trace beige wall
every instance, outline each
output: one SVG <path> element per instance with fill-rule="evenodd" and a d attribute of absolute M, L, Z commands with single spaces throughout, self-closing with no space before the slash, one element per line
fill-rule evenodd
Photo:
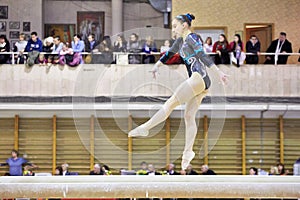
<path fill-rule="evenodd" d="M 283 31 L 287 33 L 288 40 L 292 42 L 293 52 L 297 52 L 300 47 L 299 31 L 300 7 L 300 0 L 242 0 L 244 1 L 236 0 L 173 0 L 172 17 L 177 16 L 176 15 L 189 12 L 195 15 L 196 19 L 193 24 L 193 26 L 202 26 L 206 27 L 215 26 L 226 26 L 228 31 L 228 39 L 232 42 L 235 31 L 244 30 L 244 23 L 274 23 L 274 34 L 273 39 L 277 38 L 280 32 Z M 294 56 L 289 58 L 289 63 L 296 63 L 298 58 Z"/>

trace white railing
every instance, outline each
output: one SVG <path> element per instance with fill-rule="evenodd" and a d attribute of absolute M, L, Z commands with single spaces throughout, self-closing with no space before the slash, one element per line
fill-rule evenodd
<path fill-rule="evenodd" d="M 114 60 L 116 60 L 118 65 L 118 61 L 122 63 L 120 64 L 128 64 L 128 55 L 153 55 L 158 56 L 162 53 L 158 52 L 156 52 L 149 54 L 142 52 L 137 53 L 129 52 L 113 52 L 113 56 Z M 256 55 L 261 56 L 274 55 L 275 57 L 275 65 L 277 65 L 277 61 L 276 57 L 278 58 L 279 55 L 285 55 L 296 56 L 300 56 L 300 53 L 276 53 L 260 52 L 259 54 L 251 53 L 245 53 L 245 55 Z M 7 54 L 11 55 L 12 59 L 12 64 L 14 64 L 15 59 L 14 55 L 18 55 L 20 53 L 16 52 L 0 52 L 0 56 L 2 54 Z M 91 53 L 87 52 L 83 52 L 80 54 L 85 55 L 92 55 L 103 54 L 100 52 Z M 60 54 L 54 53 L 50 53 L 42 52 L 39 54 L 54 55 L 58 55 Z M 205 54 L 212 55 L 217 55 L 217 53 L 207 53 Z M 125 60 L 123 62 L 121 58 L 122 56 Z M 25 52 L 23 54 L 25 55 L 29 53 Z M 126 59 L 127 57 L 127 61 Z"/>

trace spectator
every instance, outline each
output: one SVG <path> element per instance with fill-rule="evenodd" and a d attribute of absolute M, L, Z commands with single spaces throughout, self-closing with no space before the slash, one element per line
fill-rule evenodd
<path fill-rule="evenodd" d="M 149 164 L 148 167 L 148 171 L 147 175 L 161 175 L 161 173 L 155 171 L 155 168 L 153 164 Z"/>
<path fill-rule="evenodd" d="M 127 46 L 127 41 L 125 39 L 123 35 L 117 35 L 117 40 L 115 41 L 113 51 L 116 52 L 126 52 L 127 48 L 126 50 Z"/>
<path fill-rule="evenodd" d="M 95 164 L 94 167 L 95 168 L 91 171 L 90 171 L 89 175 L 104 175 L 103 169 L 102 171 L 100 164 L 99 166 L 99 164 Z"/>
<path fill-rule="evenodd" d="M 246 52 L 248 53 L 252 53 L 256 55 L 247 55 L 246 58 L 246 63 L 249 64 L 258 64 L 259 60 L 258 54 L 259 55 L 260 53 L 260 42 L 256 36 L 257 35 L 251 35 L 250 39 L 249 40 L 246 44 Z"/>
<path fill-rule="evenodd" d="M 202 165 L 201 168 L 202 175 L 216 175 L 216 174 L 213 170 L 209 169 L 208 165 Z"/>
<path fill-rule="evenodd" d="M 24 64 L 26 60 L 26 55 L 23 54 L 25 50 L 27 43 L 27 41 L 25 39 L 25 35 L 24 33 L 20 33 L 19 36 L 19 41 L 16 42 L 13 48 L 14 53 L 15 52 L 17 52 L 19 53 L 14 56 L 15 60 L 15 64 Z"/>
<path fill-rule="evenodd" d="M 281 32 L 278 39 L 272 41 L 266 52 L 271 53 L 292 53 L 292 45 L 286 38 L 286 34 L 285 32 Z M 277 62 L 277 64 L 286 64 L 288 59 L 288 56 L 290 55 L 268 55 L 267 57 L 266 55 L 266 60 L 264 64 L 275 64 L 276 60 Z"/>
<path fill-rule="evenodd" d="M 273 166 L 270 168 L 269 175 L 278 175 L 278 168 L 276 166 Z"/>
<path fill-rule="evenodd" d="M 53 175 L 58 176 L 62 176 L 63 174 L 63 170 L 61 166 L 57 166 L 55 170 L 55 174 Z"/>
<path fill-rule="evenodd" d="M 32 67 L 36 62 L 37 64 L 37 59 L 39 55 L 42 50 L 43 45 L 42 41 L 38 38 L 37 33 L 38 32 L 32 32 L 31 35 L 31 40 L 30 38 L 25 48 L 25 52 L 28 52 L 28 55 L 27 66 Z"/>
<path fill-rule="evenodd" d="M 66 64 L 72 66 L 70 65 L 73 61 L 74 55 L 73 49 L 68 47 L 68 44 L 63 44 L 62 50 L 60 51 L 59 58 L 59 64 L 64 65 Z M 78 54 L 77 55 L 78 57 Z"/>
<path fill-rule="evenodd" d="M 10 55 L 8 54 L 1 54 L 2 53 L 6 52 L 10 52 L 10 44 L 5 35 L 0 35 L 0 59 L 0 64 L 6 64 L 8 61 L 10 57 Z"/>
<path fill-rule="evenodd" d="M 233 40 L 230 44 L 230 50 L 232 53 L 232 59 L 231 57 L 232 62 L 236 64 L 238 68 L 239 67 L 244 63 L 245 58 L 245 54 L 243 53 L 244 49 L 244 47 L 243 43 L 239 34 L 235 34 L 234 37 L 234 42 Z"/>
<path fill-rule="evenodd" d="M 0 166 L 4 166 L 8 165 L 9 167 L 9 172 L 10 176 L 22 176 L 23 174 L 22 169 L 22 165 L 25 164 L 26 164 L 35 168 L 37 167 L 36 165 L 29 163 L 26 159 L 22 158 L 18 158 L 19 154 L 17 150 L 12 150 L 11 153 L 12 157 L 7 159 L 5 163 L 0 164 Z"/>
<path fill-rule="evenodd" d="M 53 45 L 54 47 L 53 41 L 53 37 L 50 36 L 50 37 L 45 38 L 44 42 L 43 43 L 43 52 L 46 54 L 40 54 L 39 59 L 40 64 L 48 64 L 46 65 L 51 66 L 53 60 L 53 56 L 52 55 L 48 55 L 53 51 Z"/>
<path fill-rule="evenodd" d="M 226 36 L 224 34 L 220 34 L 219 36 L 219 40 L 214 43 L 213 48 L 213 52 L 217 53 L 217 55 L 215 57 L 215 63 L 216 65 L 221 64 L 230 64 L 230 60 L 229 53 L 230 47 L 227 40 Z"/>
<path fill-rule="evenodd" d="M 258 169 L 254 167 L 250 167 L 249 171 L 249 175 L 258 175 Z"/>
<path fill-rule="evenodd" d="M 27 166 L 24 167 L 23 176 L 34 176 L 35 174 L 33 171 L 32 167 L 27 165 Z"/>
<path fill-rule="evenodd" d="M 112 173 L 110 169 L 107 165 L 103 165 L 102 168 L 102 170 L 105 176 L 106 175 L 109 176 L 107 175 L 112 175 Z"/>
<path fill-rule="evenodd" d="M 211 37 L 207 37 L 203 46 L 205 52 L 207 53 L 211 53 L 213 49 L 212 38 Z"/>
<path fill-rule="evenodd" d="M 53 55 L 53 64 L 59 64 L 59 54 L 62 49 L 63 45 L 63 44 L 60 39 L 60 36 L 55 36 L 53 40 L 54 45 L 53 46 L 52 54 L 56 54 L 58 55 Z"/>
<path fill-rule="evenodd" d="M 99 41 L 96 41 L 95 38 L 95 34 L 89 34 L 88 36 L 88 40 L 86 42 L 85 47 L 85 51 L 87 52 L 91 52 L 99 45 Z"/>
<path fill-rule="evenodd" d="M 83 64 L 83 61 L 81 52 L 83 52 L 85 47 L 85 45 L 83 41 L 82 41 L 80 36 L 79 34 L 75 34 L 73 38 L 73 40 L 71 44 L 74 54 L 73 60 L 72 63 L 68 64 L 71 66 L 76 66 L 80 64 Z"/>
<path fill-rule="evenodd" d="M 171 44 L 170 40 L 165 40 L 164 43 L 164 45 L 160 47 L 160 53 L 164 53 L 168 51 L 170 49 L 171 45 Z"/>
<path fill-rule="evenodd" d="M 280 176 L 284 176 L 289 174 L 289 170 L 286 170 L 284 164 L 282 163 L 278 163 L 277 165 L 278 171 L 278 173 Z"/>
<path fill-rule="evenodd" d="M 136 33 L 132 33 L 130 37 L 130 39 L 127 45 L 127 50 L 131 53 L 128 58 L 129 60 L 129 64 L 141 64 L 141 55 L 139 54 L 141 51 L 141 46 L 138 35 Z"/>
<path fill-rule="evenodd" d="M 113 58 L 112 47 L 110 36 L 105 36 L 104 35 L 103 40 L 97 48 L 93 51 L 95 52 L 99 51 L 103 54 L 93 55 L 92 59 L 92 63 L 110 64 L 113 62 Z"/>
<path fill-rule="evenodd" d="M 64 176 L 71 175 L 71 174 L 68 170 L 69 165 L 66 163 L 65 163 L 61 165 L 62 169 L 62 175 Z"/>
<path fill-rule="evenodd" d="M 146 53 L 146 55 L 143 55 L 143 63 L 146 64 L 155 63 L 155 59 L 154 55 L 151 55 L 155 52 L 159 52 L 157 50 L 156 44 L 153 39 L 152 36 L 148 36 L 147 35 L 146 40 L 142 47 L 142 52 Z"/>
<path fill-rule="evenodd" d="M 192 165 L 190 164 L 189 164 L 186 170 L 186 175 L 198 175 L 198 173 L 194 170 L 193 169 Z"/>
<path fill-rule="evenodd" d="M 167 170 L 167 174 L 170 175 L 180 175 L 180 173 L 176 171 L 175 170 L 175 165 L 172 163 L 168 165 Z"/>
<path fill-rule="evenodd" d="M 137 175 L 147 175 L 148 171 L 148 166 L 146 162 L 144 161 L 140 164 L 141 168 L 141 169 L 136 172 Z"/>
<path fill-rule="evenodd" d="M 300 62 L 300 57 L 299 55 L 298 62 Z M 299 54 L 300 52 L 300 47 L 298 52 Z"/>

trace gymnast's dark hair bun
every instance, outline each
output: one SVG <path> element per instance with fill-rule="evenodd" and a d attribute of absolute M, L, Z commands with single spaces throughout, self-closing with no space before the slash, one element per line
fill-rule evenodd
<path fill-rule="evenodd" d="M 190 21 L 194 20 L 195 18 L 196 17 L 192 14 L 188 13 L 186 15 Z"/>

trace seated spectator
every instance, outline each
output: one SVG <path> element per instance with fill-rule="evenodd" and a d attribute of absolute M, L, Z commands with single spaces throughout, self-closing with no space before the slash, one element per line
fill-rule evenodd
<path fill-rule="evenodd" d="M 112 175 L 112 173 L 110 169 L 107 165 L 103 165 L 102 168 L 102 170 L 105 176 L 106 175 L 109 176 L 107 175 Z"/>
<path fill-rule="evenodd" d="M 209 169 L 208 165 L 202 165 L 201 168 L 202 175 L 216 175 L 216 174 L 213 170 Z"/>
<path fill-rule="evenodd" d="M 275 166 L 273 166 L 270 168 L 269 175 L 278 175 L 279 173 L 278 172 L 278 168 Z"/>
<path fill-rule="evenodd" d="M 62 49 L 63 45 L 63 44 L 60 39 L 60 36 L 55 36 L 53 40 L 54 45 L 53 46 L 52 54 L 58 54 L 56 55 L 52 55 L 53 57 L 53 64 L 59 64 L 59 54 Z"/>
<path fill-rule="evenodd" d="M 97 48 L 92 51 L 95 52 L 101 52 L 101 54 L 93 54 L 92 57 L 92 63 L 107 64 L 111 64 L 113 62 L 113 58 L 112 47 L 110 36 L 105 36 L 104 35 L 103 40 Z"/>
<path fill-rule="evenodd" d="M 95 168 L 91 171 L 90 171 L 89 175 L 104 175 L 103 169 L 102 171 L 100 164 L 99 166 L 99 164 L 95 164 L 94 167 Z"/>
<path fill-rule="evenodd" d="M 73 49 L 68 47 L 67 44 L 64 44 L 61 51 L 60 52 L 59 57 L 60 55 L 59 60 L 59 64 L 64 65 L 66 64 L 72 67 L 77 66 L 80 62 L 80 55 L 77 53 L 76 55 L 73 51 Z"/>
<path fill-rule="evenodd" d="M 259 60 L 258 54 L 259 56 L 260 52 L 260 42 L 256 36 L 252 34 L 248 42 L 247 40 L 246 47 L 246 52 L 248 53 L 252 53 L 255 55 L 247 55 L 246 58 L 246 63 L 249 64 L 258 64 Z"/>
<path fill-rule="evenodd" d="M 85 52 L 91 52 L 99 45 L 99 41 L 96 41 L 95 38 L 95 34 L 89 34 L 88 36 L 88 40 L 86 41 L 85 48 Z"/>
<path fill-rule="evenodd" d="M 194 170 L 193 169 L 192 165 L 190 164 L 189 164 L 186 170 L 186 175 L 198 175 L 198 173 Z"/>
<path fill-rule="evenodd" d="M 234 37 L 234 42 L 233 40 L 230 44 L 230 50 L 232 53 L 231 61 L 239 67 L 243 64 L 246 57 L 243 51 L 244 50 L 243 43 L 239 34 L 235 34 Z"/>
<path fill-rule="evenodd" d="M 142 163 L 141 161 L 140 167 L 141 165 L 141 169 L 136 172 L 137 175 L 147 175 L 148 171 L 148 165 L 144 160 Z"/>
<path fill-rule="evenodd" d="M 116 52 L 126 52 L 127 50 L 127 42 L 124 37 L 123 35 L 117 35 L 117 38 L 115 42 L 114 43 L 113 51 Z"/>
<path fill-rule="evenodd" d="M 28 52 L 28 56 L 27 65 L 25 66 L 32 67 L 35 63 L 39 63 L 38 62 L 37 60 L 39 55 L 42 50 L 43 45 L 42 41 L 38 38 L 37 33 L 38 32 L 32 32 L 31 35 L 31 40 L 30 38 L 25 48 L 25 52 Z"/>
<path fill-rule="evenodd" d="M 0 64 L 4 64 L 8 63 L 8 61 L 10 57 L 10 55 L 8 54 L 1 54 L 1 53 L 6 52 L 10 52 L 10 44 L 5 35 L 0 35 L 0 60 Z"/>
<path fill-rule="evenodd" d="M 167 168 L 167 174 L 170 175 L 180 175 L 180 173 L 176 171 L 175 170 L 175 165 L 172 163 L 168 165 Z"/>
<path fill-rule="evenodd" d="M 258 175 L 258 169 L 254 167 L 250 167 L 249 171 L 249 175 Z"/>
<path fill-rule="evenodd" d="M 213 49 L 212 38 L 211 37 L 207 37 L 203 46 L 204 52 L 207 53 L 211 53 Z"/>
<path fill-rule="evenodd" d="M 66 163 L 65 163 L 61 165 L 62 169 L 62 175 L 65 176 L 72 174 L 68 171 L 69 165 Z"/>
<path fill-rule="evenodd" d="M 13 48 L 13 49 L 14 52 L 18 52 L 19 53 L 14 55 L 15 60 L 15 64 L 24 64 L 26 60 L 27 56 L 23 54 L 25 50 L 27 43 L 27 41 L 25 39 L 25 35 L 24 33 L 20 33 L 19 36 L 19 41 L 16 42 Z"/>
<path fill-rule="evenodd" d="M 85 45 L 83 41 L 82 41 L 80 36 L 79 34 L 75 34 L 73 38 L 73 40 L 71 44 L 72 50 L 73 48 L 74 56 L 75 57 L 79 57 L 79 63 L 78 63 L 73 62 L 72 67 L 73 66 L 76 66 L 80 64 L 81 64 L 85 63 L 83 61 L 82 54 L 80 54 L 84 51 Z M 75 60 L 75 59 L 74 57 L 73 61 Z M 76 61 L 77 62 L 77 58 Z"/>
<path fill-rule="evenodd" d="M 53 175 L 58 176 L 62 176 L 63 174 L 63 170 L 61 166 L 57 166 L 55 170 L 55 174 Z"/>
<path fill-rule="evenodd" d="M 147 175 L 161 175 L 161 173 L 155 171 L 155 168 L 153 164 L 149 164 L 148 166 L 148 170 Z"/>
<path fill-rule="evenodd" d="M 132 33 L 130 36 L 130 39 L 127 45 L 127 50 L 131 53 L 128 58 L 129 62 L 129 64 L 141 64 L 142 58 L 140 54 L 137 54 L 141 52 L 141 46 L 138 35 L 136 33 Z"/>
<path fill-rule="evenodd" d="M 32 166 L 27 165 L 24 167 L 23 176 L 34 176 L 35 174 L 33 171 Z"/>
<path fill-rule="evenodd" d="M 292 53 L 292 45 L 286 38 L 286 34 L 285 32 L 281 32 L 278 39 L 272 41 L 266 52 L 271 53 Z M 288 56 L 290 55 L 269 55 L 267 56 L 266 57 L 266 62 L 265 60 L 264 64 L 275 64 L 275 60 L 277 60 L 277 64 L 286 64 L 288 59 Z"/>
<path fill-rule="evenodd" d="M 142 52 L 146 53 L 146 55 L 143 55 L 143 62 L 144 64 L 155 63 L 155 59 L 154 55 L 150 55 L 154 52 L 158 52 L 157 49 L 156 44 L 151 36 L 147 36 L 146 39 L 146 40 L 142 47 Z"/>
<path fill-rule="evenodd" d="M 43 46 L 42 51 L 46 54 L 40 54 L 39 57 L 39 62 L 41 65 L 48 64 L 46 65 L 51 66 L 53 60 L 53 56 L 49 54 L 53 51 L 53 37 L 50 36 L 50 37 L 45 38 L 44 43 L 43 41 Z"/>
<path fill-rule="evenodd" d="M 215 63 L 216 65 L 221 64 L 230 64 L 230 59 L 229 55 L 230 47 L 227 40 L 226 36 L 224 34 L 220 34 L 219 36 L 219 40 L 214 43 L 213 48 L 213 52 L 217 53 L 217 55 L 215 57 Z"/>
<path fill-rule="evenodd" d="M 289 170 L 286 170 L 284 164 L 282 163 L 278 163 L 277 165 L 278 171 L 278 173 L 280 176 L 284 176 L 289 174 Z"/>
<path fill-rule="evenodd" d="M 164 53 L 168 51 L 170 49 L 171 45 L 170 40 L 165 40 L 164 43 L 164 45 L 160 47 L 160 53 Z"/>

